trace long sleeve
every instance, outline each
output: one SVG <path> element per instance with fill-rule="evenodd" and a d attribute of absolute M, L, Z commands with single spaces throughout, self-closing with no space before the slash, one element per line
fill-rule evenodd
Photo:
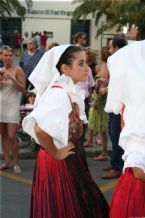
<path fill-rule="evenodd" d="M 48 94 L 45 93 L 45 97 L 41 103 L 37 105 L 35 109 L 26 117 L 24 118 L 23 123 L 23 127 L 24 131 L 28 133 L 30 135 L 38 142 L 37 138 L 34 131 L 34 124 L 37 122 L 39 126 L 42 130 L 50 135 L 53 139 L 54 143 L 58 148 L 66 146 L 68 142 L 68 136 L 69 118 L 69 114 L 71 110 L 71 105 L 70 100 L 67 94 L 64 90 L 60 89 L 49 89 Z"/>

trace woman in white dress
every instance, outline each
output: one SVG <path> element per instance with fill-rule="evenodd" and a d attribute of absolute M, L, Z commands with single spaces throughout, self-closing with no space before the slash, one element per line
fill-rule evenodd
<path fill-rule="evenodd" d="M 12 153 L 14 161 L 13 165 L 14 167 L 13 168 L 15 173 L 21 173 L 21 170 L 18 163 L 18 147 L 16 139 L 16 133 L 17 127 L 19 123 L 20 107 L 21 92 L 25 92 L 25 77 L 23 72 L 21 68 L 13 65 L 13 53 L 11 48 L 7 46 L 4 46 L 1 51 L 2 53 L 2 58 L 4 65 L 3 69 L 2 67 L 1 69 L 0 80 L 0 133 L 2 137 L 2 146 L 5 160 L 3 161 L 5 162 L 0 165 L 0 170 L 4 170 L 9 168 L 10 166 L 10 148 Z"/>

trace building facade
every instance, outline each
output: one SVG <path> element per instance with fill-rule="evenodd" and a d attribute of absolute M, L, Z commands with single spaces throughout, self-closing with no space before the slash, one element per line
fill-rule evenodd
<path fill-rule="evenodd" d="M 76 22 L 72 20 L 72 15 L 74 10 L 78 5 L 68 1 L 58 1 L 60 2 L 52 1 L 34 1 L 32 8 L 27 8 L 26 13 L 25 19 L 22 19 L 13 13 L 11 17 L 4 18 L 0 18 L 0 35 L 2 35 L 3 43 L 9 45 L 13 46 L 14 43 L 13 40 L 15 33 L 18 32 L 24 35 L 24 32 L 28 32 L 30 37 L 32 37 L 36 31 L 41 35 L 45 30 L 48 35 L 48 39 L 47 43 L 48 45 L 53 42 L 56 42 L 60 44 L 65 44 L 73 42 L 73 37 L 76 32 L 80 32 L 82 31 L 86 32 L 87 36 L 88 42 L 87 46 L 95 50 L 99 50 L 102 46 L 106 45 L 107 38 L 111 36 L 107 35 L 102 35 L 96 38 L 96 34 L 97 28 L 95 25 L 94 20 L 90 14 L 86 21 L 80 19 L 80 20 Z M 25 1 L 21 3 L 26 7 Z M 101 26 L 101 21 L 100 24 Z"/>

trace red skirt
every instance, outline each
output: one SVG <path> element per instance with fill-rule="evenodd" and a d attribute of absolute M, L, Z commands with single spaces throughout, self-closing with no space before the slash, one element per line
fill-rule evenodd
<path fill-rule="evenodd" d="M 40 149 L 37 159 L 34 173 L 34 177 L 32 189 L 31 208 L 31 212 L 30 217 L 33 218 L 109 218 L 109 208 L 107 202 L 104 198 L 103 195 L 96 184 L 93 180 L 89 172 L 86 160 L 84 156 L 84 152 L 81 148 L 76 150 L 75 154 L 70 156 L 64 160 L 56 160 L 51 157 L 45 150 Z"/>
<path fill-rule="evenodd" d="M 110 218 L 141 218 L 145 217 L 145 182 L 141 181 L 142 180 L 137 179 L 133 176 L 131 168 L 129 168 L 125 170 L 125 172 L 121 177 L 117 185 L 113 194 L 113 195 L 110 208 Z"/>

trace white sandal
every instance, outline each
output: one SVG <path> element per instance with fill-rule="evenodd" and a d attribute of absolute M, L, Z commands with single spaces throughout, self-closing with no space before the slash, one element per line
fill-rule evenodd
<path fill-rule="evenodd" d="M 22 172 L 19 166 L 17 165 L 13 167 L 14 173 L 17 174 L 21 174 Z"/>
<path fill-rule="evenodd" d="M 10 166 L 4 163 L 3 163 L 1 164 L 0 165 L 0 171 L 5 170 L 10 168 Z"/>

